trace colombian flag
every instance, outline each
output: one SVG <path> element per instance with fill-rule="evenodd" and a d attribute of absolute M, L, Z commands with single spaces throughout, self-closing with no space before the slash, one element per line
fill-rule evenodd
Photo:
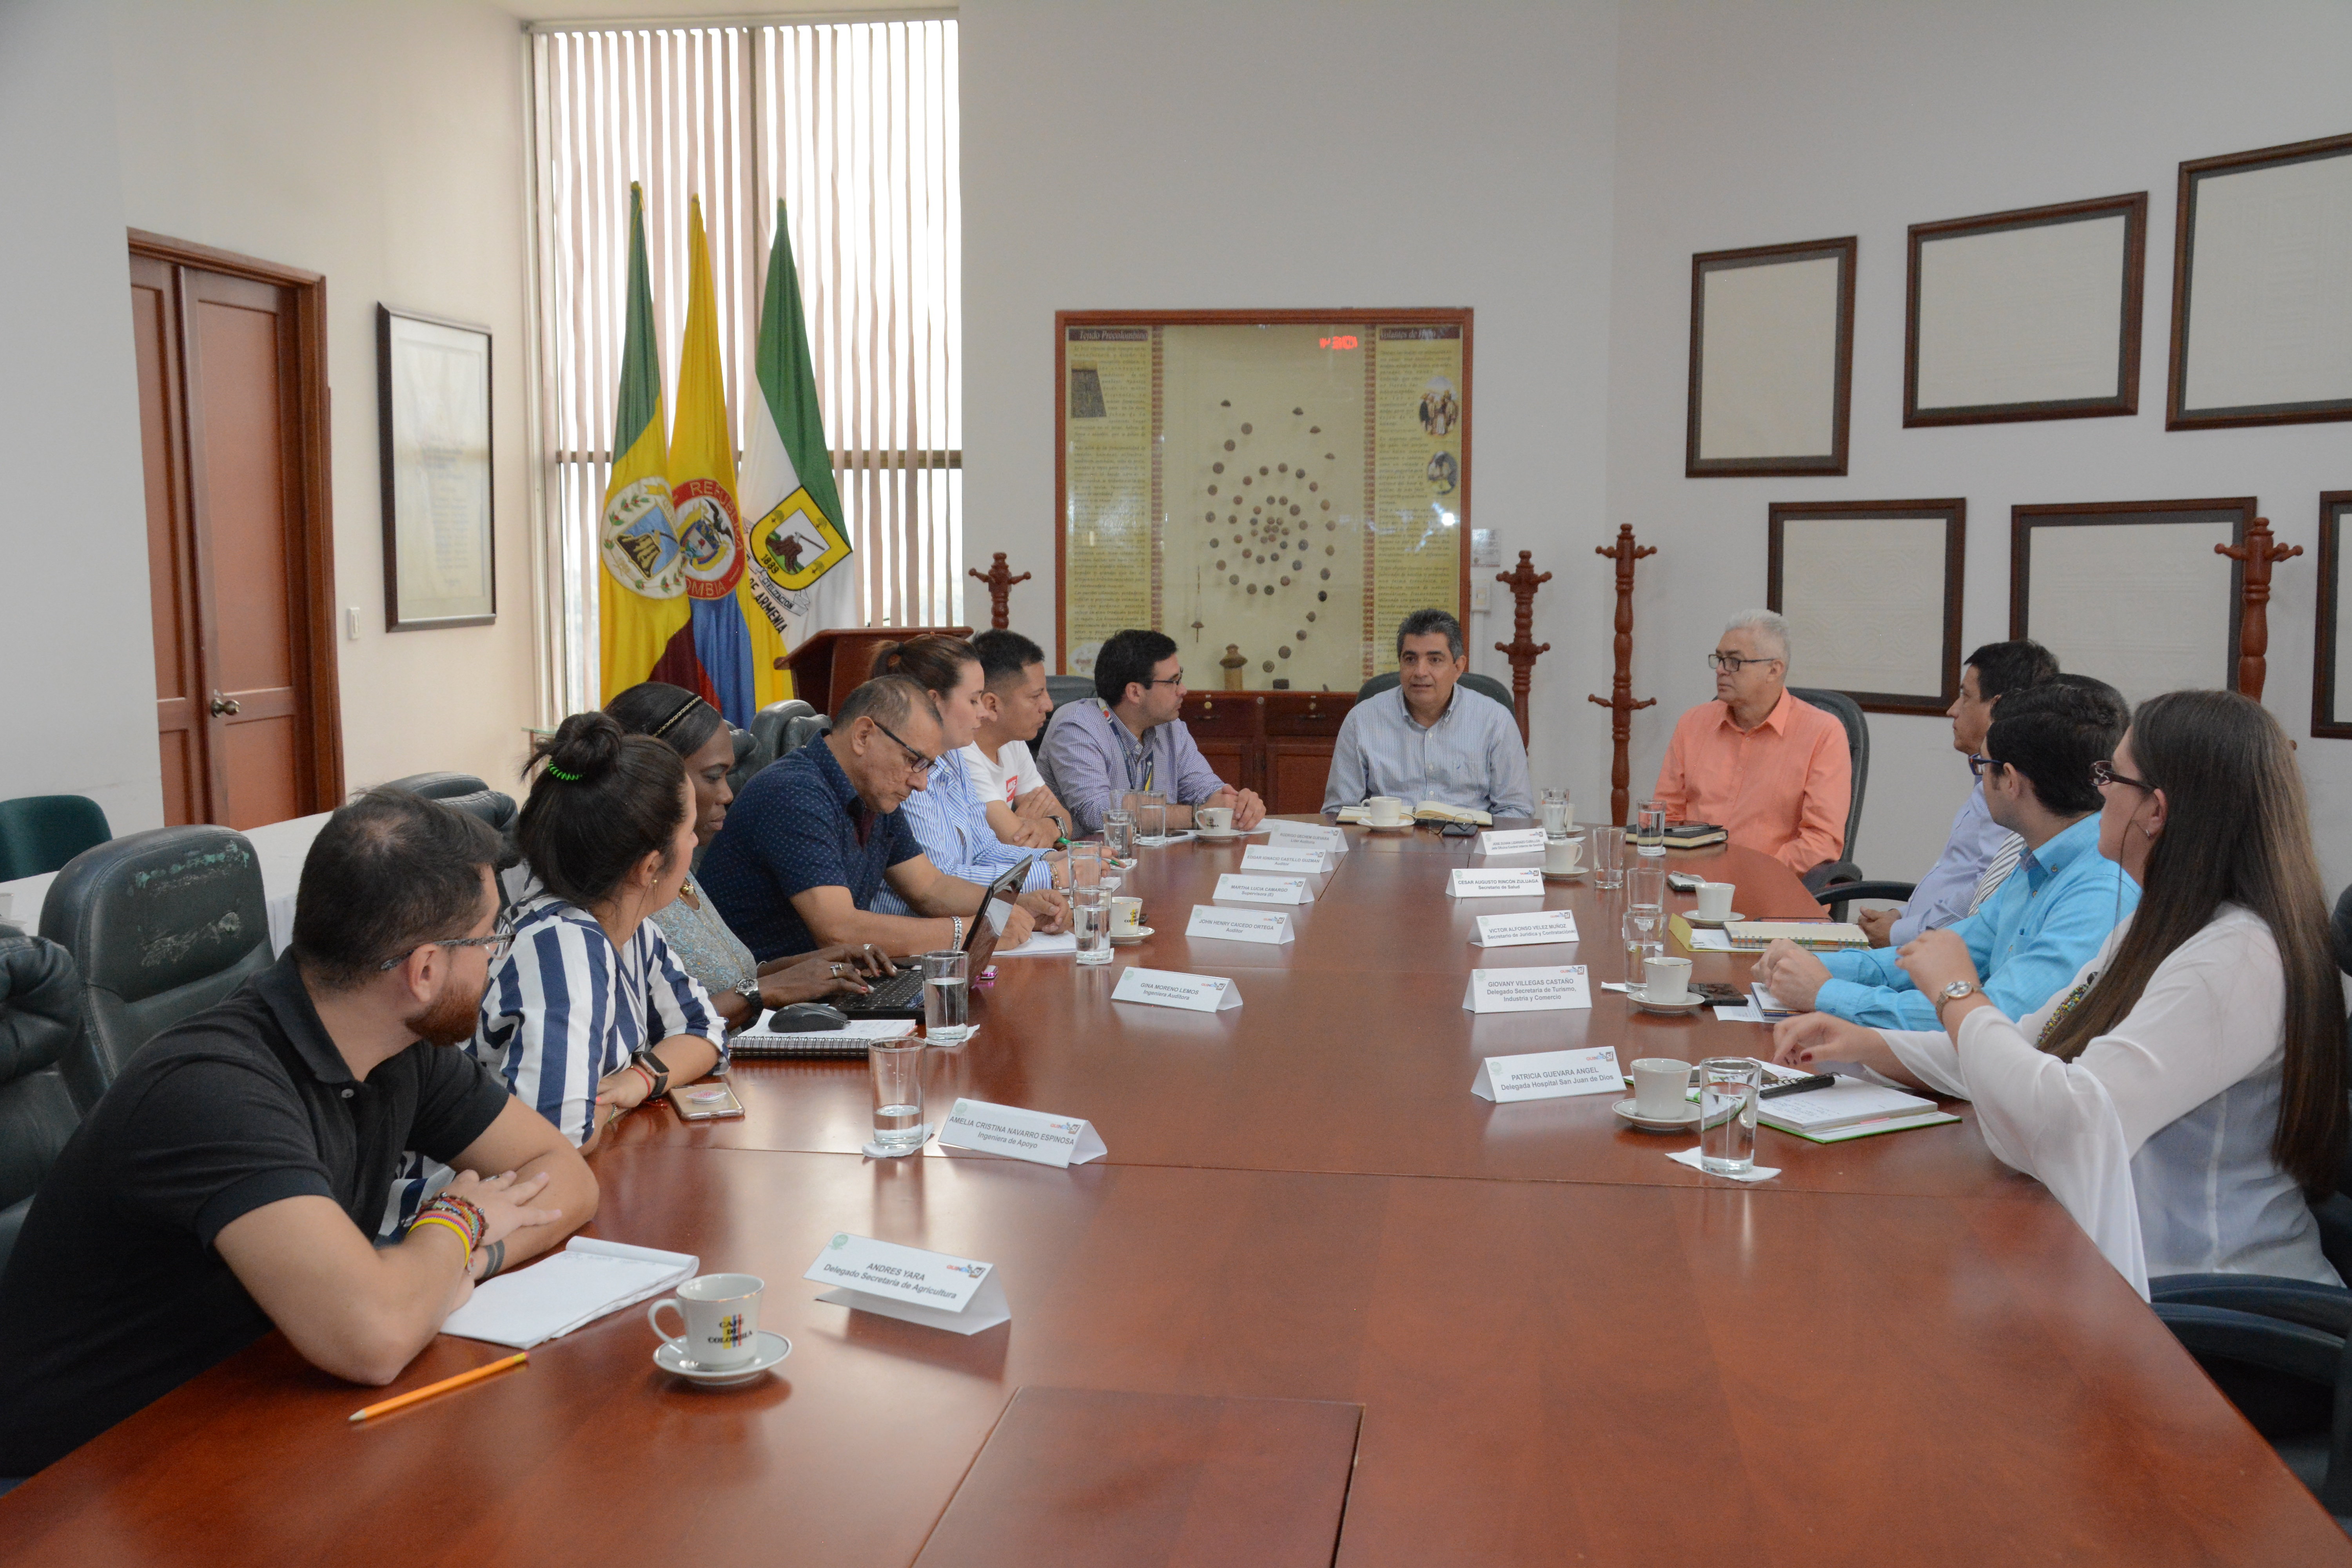
<path fill-rule="evenodd" d="M 669 653 L 674 640 L 684 639 L 684 656 L 691 659 L 686 563 L 674 526 L 665 418 L 645 234 L 642 190 L 631 184 L 631 240 L 625 342 L 613 451 L 614 463 L 604 502 L 600 538 L 601 664 L 603 701 L 679 662 Z M 708 691 L 708 682 L 688 679 L 678 683 Z"/>

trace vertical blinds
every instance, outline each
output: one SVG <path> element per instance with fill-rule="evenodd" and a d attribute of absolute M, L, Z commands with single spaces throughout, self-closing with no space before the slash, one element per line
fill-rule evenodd
<path fill-rule="evenodd" d="M 544 26 L 532 33 L 534 221 L 540 594 L 551 636 L 541 676 L 549 717 L 593 704 L 597 689 L 598 532 L 623 345 L 630 181 L 642 184 L 666 395 L 674 417 L 678 345 L 687 310 L 687 198 L 700 197 L 710 247 L 729 405 L 740 453 L 750 365 L 778 198 L 784 202 L 824 419 L 851 541 L 864 625 L 951 624 L 961 617 L 961 247 L 957 24 L 948 17 L 849 23 L 654 26 Z"/>

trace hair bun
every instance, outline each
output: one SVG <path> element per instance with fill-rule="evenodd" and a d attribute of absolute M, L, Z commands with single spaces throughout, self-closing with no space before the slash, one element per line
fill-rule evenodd
<path fill-rule="evenodd" d="M 902 674 L 903 653 L 908 645 L 904 641 L 889 641 L 877 646 L 869 670 L 869 678 Z"/>
<path fill-rule="evenodd" d="M 553 737 L 540 742 L 533 755 L 545 763 L 548 773 L 565 783 L 589 784 L 609 773 L 618 761 L 625 732 L 611 716 L 596 710 L 566 716 Z"/>

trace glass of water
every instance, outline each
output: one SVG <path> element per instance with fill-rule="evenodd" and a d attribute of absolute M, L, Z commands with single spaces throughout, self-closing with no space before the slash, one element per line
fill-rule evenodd
<path fill-rule="evenodd" d="M 1642 855 L 1626 873 L 1630 907 L 1638 911 L 1645 910 L 1655 918 L 1663 909 L 1666 886 L 1663 857 Z"/>
<path fill-rule="evenodd" d="M 1122 806 L 1114 806 L 1106 811 L 1103 819 L 1103 842 L 1107 858 L 1123 862 L 1133 859 L 1136 821 L 1133 814 Z"/>
<path fill-rule="evenodd" d="M 1571 817 L 1571 805 L 1568 790 L 1549 787 L 1542 792 L 1539 806 L 1540 818 L 1543 829 L 1548 837 L 1558 838 L 1567 836 Z"/>
<path fill-rule="evenodd" d="M 1662 804 L 1655 800 L 1644 800 L 1636 805 L 1635 835 L 1636 843 L 1644 847 L 1664 845 L 1667 813 Z"/>
<path fill-rule="evenodd" d="M 1134 814 L 1138 843 L 1156 845 L 1164 842 L 1167 836 L 1167 800 L 1163 795 L 1151 792 L 1144 792 L 1128 796 L 1128 803 Z"/>
<path fill-rule="evenodd" d="M 1757 1111 L 1761 1074 L 1760 1063 L 1746 1058 L 1713 1058 L 1699 1063 L 1701 1121 L 1701 1166 L 1708 1174 L 1742 1175 L 1753 1168 Z"/>
<path fill-rule="evenodd" d="M 929 1131 L 923 1120 L 922 1065 L 925 1041 L 911 1035 L 893 1039 L 870 1040 L 867 1049 L 873 1092 L 873 1142 L 880 1149 L 895 1152 L 919 1148 Z"/>
<path fill-rule="evenodd" d="M 1065 851 L 1067 889 L 1074 895 L 1079 890 L 1098 886 L 1102 873 L 1102 846 L 1090 841 L 1071 843 Z"/>
<path fill-rule="evenodd" d="M 1111 959 L 1109 898 L 1106 890 L 1098 885 L 1076 888 L 1072 894 L 1072 917 L 1076 943 L 1076 963 L 1087 966 L 1108 964 Z"/>
<path fill-rule="evenodd" d="M 1626 954 L 1625 983 L 1633 986 L 1645 984 L 1647 959 L 1666 956 L 1662 916 L 1659 911 L 1629 907 L 1621 922 Z"/>
<path fill-rule="evenodd" d="M 1626 834 L 1622 826 L 1606 826 L 1594 828 L 1591 837 L 1594 858 L 1594 883 L 1598 889 L 1613 889 L 1623 885 Z"/>
<path fill-rule="evenodd" d="M 969 955 L 961 951 L 941 951 L 924 953 L 921 958 L 924 978 L 923 990 L 926 1037 L 931 1045 L 952 1046 L 963 1044 L 976 1032 L 970 1020 Z"/>

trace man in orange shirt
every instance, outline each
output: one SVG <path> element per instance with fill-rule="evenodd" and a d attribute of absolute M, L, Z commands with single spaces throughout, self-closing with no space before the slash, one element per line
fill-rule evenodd
<path fill-rule="evenodd" d="M 1733 617 L 1708 659 L 1716 673 L 1717 699 L 1684 713 L 1675 729 L 1654 793 L 1671 822 L 1699 821 L 1723 826 L 1732 844 L 1772 855 L 1801 875 L 1842 857 L 1851 798 L 1851 759 L 1844 728 L 1835 717 L 1794 698 L 1786 689 L 1788 627 L 1783 616 L 1753 609 Z"/>

